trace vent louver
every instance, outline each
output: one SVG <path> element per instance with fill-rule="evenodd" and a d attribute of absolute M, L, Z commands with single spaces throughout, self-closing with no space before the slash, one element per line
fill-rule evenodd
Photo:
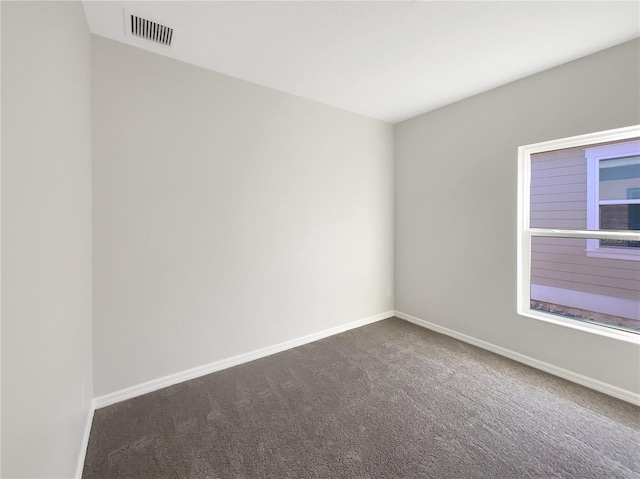
<path fill-rule="evenodd" d="M 146 19 L 134 15 L 130 15 L 130 22 L 131 34 L 166 46 L 171 46 L 173 35 L 173 28 L 168 27 Z"/>

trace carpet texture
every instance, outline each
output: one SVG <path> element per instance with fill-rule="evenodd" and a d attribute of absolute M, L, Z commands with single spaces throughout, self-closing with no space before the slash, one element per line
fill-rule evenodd
<path fill-rule="evenodd" d="M 590 390 L 450 338 L 392 318 L 97 410 L 94 419 L 82 478 L 101 478 L 443 478 L 640 478 L 640 408 Z"/>

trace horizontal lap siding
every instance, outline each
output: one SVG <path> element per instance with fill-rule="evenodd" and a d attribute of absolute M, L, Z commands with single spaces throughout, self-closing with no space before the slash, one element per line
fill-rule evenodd
<path fill-rule="evenodd" d="M 531 283 L 540 285 L 640 301 L 640 262 L 610 259 L 586 257 L 586 240 L 566 238 L 537 238 L 532 240 L 532 254 Z M 531 171 L 531 227 L 547 228 L 586 229 L 587 219 L 587 169 L 583 149 L 575 148 L 533 155 Z"/>
<path fill-rule="evenodd" d="M 533 155 L 531 165 L 531 227 L 547 228 L 585 229 L 587 222 L 586 212 L 587 174 L 586 163 L 582 149 L 576 148 Z"/>
<path fill-rule="evenodd" d="M 603 276 L 594 277 L 593 284 L 602 284 L 606 286 L 611 286 L 626 287 L 626 284 L 620 282 L 625 280 L 640 281 L 640 272 L 636 269 L 618 269 L 610 267 L 603 267 L 598 270 Z M 593 269 L 593 265 L 569 262 L 563 258 L 558 261 L 549 261 L 541 260 L 536 263 L 537 268 L 543 271 L 557 272 L 568 275 L 590 275 Z M 571 281 L 577 281 L 574 276 Z M 560 275 L 556 278 L 560 279 Z"/>
<path fill-rule="evenodd" d="M 558 185 L 538 186 L 531 186 L 531 192 L 532 196 L 541 196 L 541 201 L 553 202 L 557 202 L 557 197 L 552 196 L 565 193 L 579 193 L 586 198 L 586 181 L 584 184 L 574 183 L 570 183 Z"/>

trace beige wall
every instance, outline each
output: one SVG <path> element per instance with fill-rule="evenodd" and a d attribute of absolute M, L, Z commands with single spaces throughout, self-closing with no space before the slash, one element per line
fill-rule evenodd
<path fill-rule="evenodd" d="M 2 2 L 2 6 L 2 379 L 2 477 L 72 477 L 75 473 L 92 396 L 91 331 L 91 161 L 90 96 L 90 36 L 80 2 Z"/>
<path fill-rule="evenodd" d="M 640 348 L 636 345 L 516 315 L 516 252 L 517 146 L 640 123 L 640 39 L 629 42 L 456 103 L 396 125 L 395 210 L 395 256 L 396 310 L 597 380 L 631 391 L 640 392 Z"/>
<path fill-rule="evenodd" d="M 94 281 L 94 314 L 95 394 L 99 396 L 160 377 L 348 323 L 393 309 L 393 298 L 387 296 L 387 287 L 393 286 L 393 129 L 390 125 L 245 82 L 98 37 L 93 37 Z"/>

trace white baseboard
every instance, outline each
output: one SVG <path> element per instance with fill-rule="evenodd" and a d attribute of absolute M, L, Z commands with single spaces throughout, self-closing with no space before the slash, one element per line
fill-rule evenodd
<path fill-rule="evenodd" d="M 83 435 L 82 440 L 79 456 L 76 468 L 75 479 L 81 479 L 86 456 L 92 424 L 95 410 L 95 401 L 93 401 L 90 409 L 87 416 L 85 427 Z"/>
<path fill-rule="evenodd" d="M 504 348 L 424 320 L 395 310 L 395 316 L 417 325 L 454 338 L 511 359 L 576 383 L 636 405 L 640 405 L 640 394 L 582 375 Z"/>
<path fill-rule="evenodd" d="M 393 316 L 395 311 L 388 311 L 379 314 L 358 320 L 325 330 L 281 343 L 231 357 L 162 377 L 95 398 L 94 405 L 96 409 L 104 407 L 182 382 L 248 362 L 340 333 L 352 329 L 376 322 Z"/>

